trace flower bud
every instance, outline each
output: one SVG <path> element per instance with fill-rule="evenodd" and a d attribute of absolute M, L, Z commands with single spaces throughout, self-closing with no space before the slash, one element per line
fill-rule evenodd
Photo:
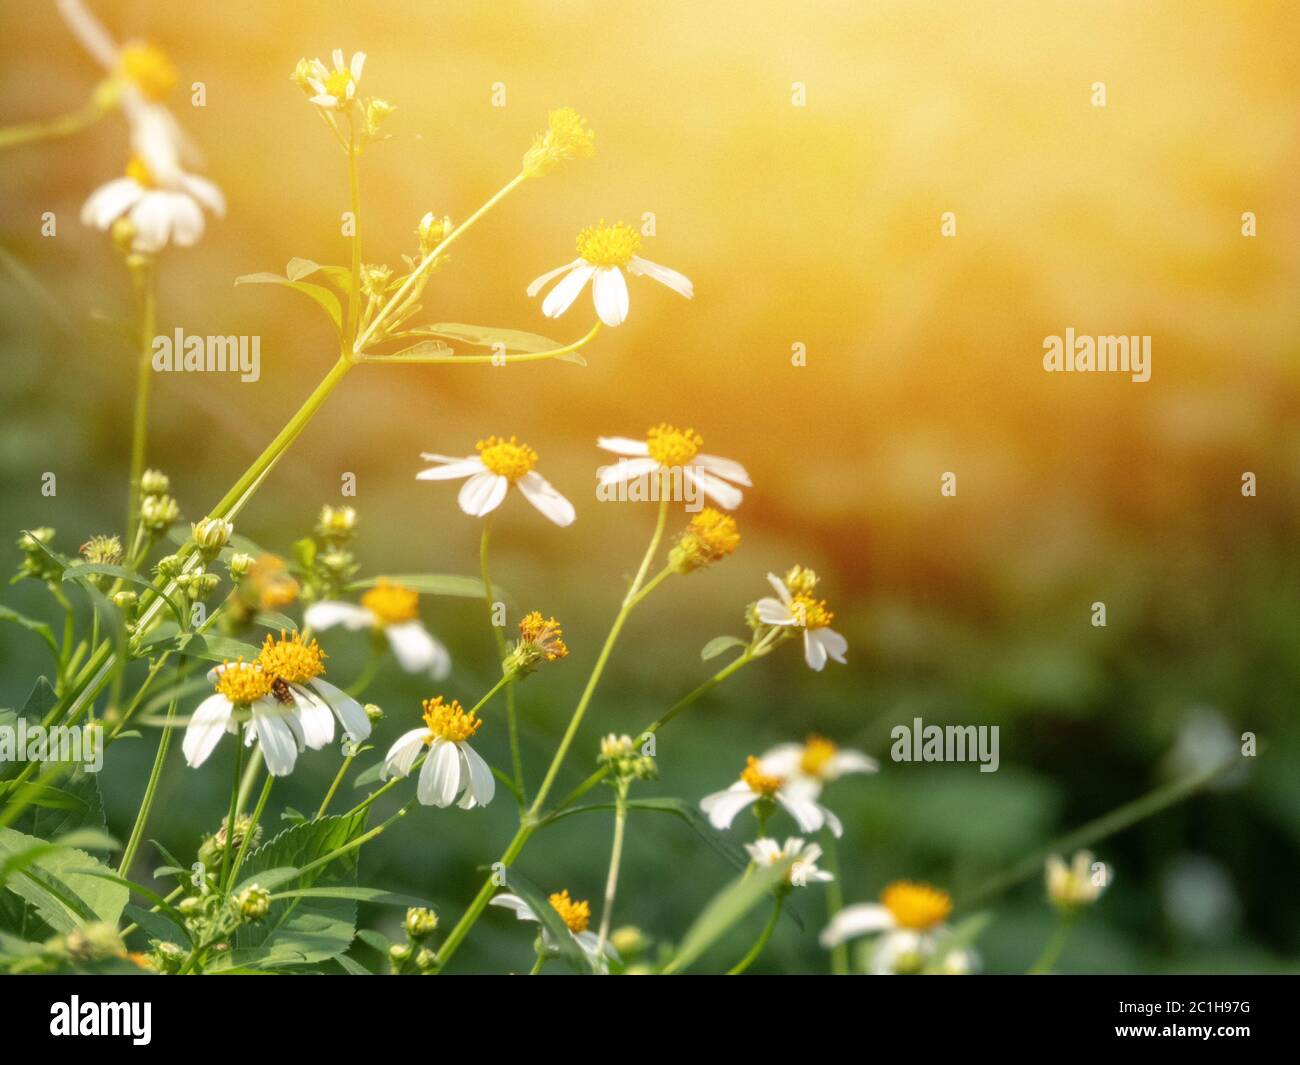
<path fill-rule="evenodd" d="M 383 709 L 376 704 L 369 703 L 364 705 L 364 710 L 368 719 L 372 722 L 377 722 L 383 719 L 384 715 Z"/>
<path fill-rule="evenodd" d="M 170 489 L 170 478 L 164 473 L 155 469 L 145 470 L 142 475 L 140 483 L 140 491 L 143 496 L 157 496 L 166 494 Z"/>
<path fill-rule="evenodd" d="M 614 930 L 610 935 L 610 944 L 625 958 L 630 958 L 644 951 L 649 944 L 648 938 L 639 928 L 632 926 L 625 926 Z"/>
<path fill-rule="evenodd" d="M 548 114 L 548 129 L 535 137 L 533 144 L 523 158 L 522 170 L 527 177 L 537 177 L 549 173 L 564 162 L 580 158 L 590 158 L 594 153 L 594 133 L 586 124 L 585 119 L 572 108 L 566 107 L 553 110 Z"/>
<path fill-rule="evenodd" d="M 438 218 L 430 211 L 422 217 L 417 228 L 417 235 L 419 239 L 419 247 L 421 256 L 426 256 L 436 248 L 454 228 L 449 215 Z"/>
<path fill-rule="evenodd" d="M 229 560 L 229 572 L 232 579 L 238 580 L 248 575 L 255 563 L 254 557 L 246 553 L 234 553 Z"/>
<path fill-rule="evenodd" d="M 266 916 L 271 907 L 270 893 L 254 884 L 244 890 L 237 895 L 235 900 L 241 916 L 245 921 L 254 922 L 260 920 Z"/>
<path fill-rule="evenodd" d="M 438 925 L 438 917 L 432 910 L 424 907 L 412 907 L 407 910 L 404 924 L 407 935 L 413 940 L 418 941 L 428 938 L 436 929 Z"/>
<path fill-rule="evenodd" d="M 112 598 L 114 605 L 125 612 L 133 611 L 138 602 L 138 595 L 135 591 L 123 590 L 114 594 Z"/>
<path fill-rule="evenodd" d="M 115 565 L 121 561 L 123 553 L 121 541 L 117 535 L 99 535 L 93 537 L 81 546 L 80 551 L 83 558 L 89 563 Z"/>
<path fill-rule="evenodd" d="M 437 963 L 437 956 L 435 952 L 427 948 L 421 948 L 417 954 L 415 959 L 417 967 L 423 972 L 434 968 Z"/>
<path fill-rule="evenodd" d="M 168 495 L 151 495 L 141 499 L 140 510 L 140 518 L 145 527 L 152 532 L 161 532 L 166 530 L 179 519 L 180 513 L 178 504 L 174 498 Z"/>
<path fill-rule="evenodd" d="M 347 506 L 336 507 L 325 504 L 321 510 L 317 525 L 317 532 L 323 538 L 329 540 L 346 540 L 353 535 L 357 521 L 357 514 L 354 508 Z"/>
<path fill-rule="evenodd" d="M 413 952 L 412 946 L 408 943 L 393 943 L 389 949 L 389 956 L 391 960 L 399 965 L 409 960 Z"/>
<path fill-rule="evenodd" d="M 687 527 L 669 554 L 669 564 L 675 572 L 684 574 L 721 560 L 734 552 L 740 540 L 735 519 L 714 508 L 705 508 L 691 519 Z"/>
<path fill-rule="evenodd" d="M 214 554 L 227 544 L 233 532 L 233 523 L 220 518 L 207 517 L 191 524 L 193 541 L 205 553 Z"/>

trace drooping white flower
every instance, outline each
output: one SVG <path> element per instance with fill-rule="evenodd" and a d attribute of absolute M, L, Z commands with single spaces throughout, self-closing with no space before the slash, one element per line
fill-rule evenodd
<path fill-rule="evenodd" d="M 636 276 L 647 276 L 689 299 L 693 297 L 693 286 L 688 278 L 676 271 L 640 257 L 641 235 L 634 227 L 621 223 L 608 226 L 603 222 L 583 230 L 577 237 L 578 258 L 537 278 L 528 286 L 527 295 L 532 299 L 551 281 L 564 275 L 545 297 L 542 307 L 545 316 L 556 319 L 569 308 L 591 280 L 596 314 L 605 325 L 618 326 L 626 319 L 629 307 L 629 294 L 624 272 Z"/>
<path fill-rule="evenodd" d="M 347 108 L 356 97 L 356 91 L 365 64 L 366 54 L 362 52 L 355 52 L 346 64 L 343 49 L 335 49 L 332 55 L 333 69 L 328 68 L 318 59 L 312 60 L 306 75 L 306 84 L 314 93 L 309 102 L 329 110 L 341 110 Z"/>
<path fill-rule="evenodd" d="M 218 216 L 224 214 L 225 202 L 220 190 L 208 180 L 178 170 L 167 184 L 161 183 L 139 155 L 128 164 L 125 176 L 110 180 L 93 191 L 81 209 L 81 222 L 105 232 L 124 217 L 133 227 L 132 248 L 137 252 L 157 253 L 169 244 L 185 247 L 194 245 L 203 235 L 205 228 L 204 207 Z"/>
<path fill-rule="evenodd" d="M 825 784 L 851 773 L 875 773 L 880 768 L 876 761 L 861 751 L 840 748 L 831 741 L 815 734 L 809 736 L 805 743 L 788 743 L 779 745 L 766 752 L 758 761 L 763 772 L 786 779 L 788 788 L 804 790 L 811 798 L 816 798 Z"/>
<path fill-rule="evenodd" d="M 829 871 L 819 869 L 816 864 L 822 853 L 822 848 L 814 843 L 807 845 L 801 837 L 788 837 L 783 846 L 772 838 L 762 837 L 753 842 L 744 845 L 756 865 L 760 867 L 775 865 L 786 859 L 793 859 L 787 878 L 793 887 L 804 887 L 810 882 L 828 882 L 835 878 Z"/>
<path fill-rule="evenodd" d="M 352 631 L 370 629 L 382 632 L 400 666 L 408 673 L 427 673 L 435 680 L 445 679 L 451 671 L 451 654 L 424 626 L 418 616 L 418 593 L 401 585 L 382 578 L 363 595 L 360 604 L 329 600 L 312 603 L 304 613 L 304 625 L 321 632 L 339 624 Z"/>
<path fill-rule="evenodd" d="M 691 429 L 680 429 L 665 422 L 649 429 L 645 440 L 621 437 L 599 437 L 597 443 L 600 448 L 626 457 L 615 464 L 603 467 L 598 471 L 599 485 L 604 486 L 627 482 L 637 478 L 680 473 L 682 478 L 726 509 L 734 509 L 742 503 L 743 493 L 733 485 L 752 486 L 746 469 L 737 461 L 699 452 L 704 443 L 702 437 Z"/>
<path fill-rule="evenodd" d="M 594 967 L 603 971 L 608 965 L 607 959 L 620 960 L 617 951 L 607 942 L 601 952 L 597 950 L 599 943 L 598 936 L 588 930 L 590 918 L 590 907 L 587 901 L 570 899 L 568 889 L 549 895 L 549 903 L 565 923 L 574 941 Z M 490 904 L 514 911 L 518 920 L 541 923 L 540 918 L 526 901 L 513 893 L 504 892 L 492 897 Z M 543 925 L 542 930 L 543 940 L 552 950 L 557 947 L 548 928 Z"/>
<path fill-rule="evenodd" d="M 764 624 L 802 630 L 806 661 L 809 667 L 817 671 L 823 670 L 828 658 L 844 664 L 848 641 L 829 626 L 835 616 L 828 610 L 826 602 L 812 595 L 818 579 L 813 571 L 796 566 L 787 573 L 785 580 L 769 572 L 768 580 L 778 596 L 760 598 L 755 605 L 758 618 Z"/>
<path fill-rule="evenodd" d="M 300 713 L 292 698 L 286 706 L 273 693 L 274 678 L 253 664 L 241 661 L 216 667 L 207 674 L 217 691 L 196 708 L 185 731 L 182 746 L 188 766 L 198 769 L 208 758 L 224 733 L 237 734 L 240 728 L 235 711 L 246 711 L 250 714 L 245 725 L 245 743 L 258 742 L 269 773 L 274 776 L 286 776 L 293 770 L 297 756 L 303 746 L 303 730 L 297 719 Z"/>
<path fill-rule="evenodd" d="M 1093 853 L 1079 849 L 1068 866 L 1059 855 L 1053 854 L 1046 859 L 1045 874 L 1048 897 L 1055 906 L 1068 913 L 1075 913 L 1094 904 L 1110 883 L 1110 869 L 1105 863 L 1095 862 Z"/>
<path fill-rule="evenodd" d="M 423 702 L 425 726 L 405 733 L 392 745 L 386 756 L 382 775 L 385 779 L 408 775 L 425 747 L 429 749 L 418 778 L 417 796 L 421 804 L 446 807 L 455 802 L 463 809 L 486 806 L 495 793 L 495 781 L 490 767 L 470 746 L 468 741 L 480 728 L 482 721 L 473 711 L 467 713 L 455 699 L 447 703 L 439 696 Z"/>
<path fill-rule="evenodd" d="M 897 881 L 884 888 L 880 904 L 859 904 L 847 907 L 837 913 L 820 936 L 821 943 L 827 950 L 857 936 L 878 935 L 870 956 L 869 969 L 873 974 L 917 973 L 934 964 L 938 951 L 942 949 L 952 902 L 947 893 L 922 883 Z M 945 974 L 958 975 L 974 971 L 979 959 L 973 950 L 960 948 L 948 951 L 939 962 L 939 967 Z"/>
<path fill-rule="evenodd" d="M 757 759 L 750 756 L 739 780 L 726 790 L 706 796 L 699 805 L 715 828 L 727 830 L 741 811 L 761 800 L 776 802 L 789 813 L 803 831 L 811 833 L 827 826 L 838 839 L 843 833 L 842 823 L 834 813 L 801 790 L 788 788 L 783 778 L 763 772 Z"/>
<path fill-rule="evenodd" d="M 294 720 L 300 729 L 303 742 L 310 749 L 320 749 L 334 740 L 334 718 L 341 724 L 350 743 L 359 744 L 371 735 L 371 722 L 362 705 L 354 698 L 323 679 L 325 655 L 315 640 L 304 640 L 300 633 L 286 634 L 282 631 L 278 639 L 267 635 L 256 662 L 263 672 L 274 676 L 273 693 L 283 702 L 286 693 L 299 710 Z"/>
<path fill-rule="evenodd" d="M 574 506 L 534 469 L 538 458 L 536 451 L 512 436 L 508 439 L 492 436 L 476 443 L 477 454 L 463 457 L 453 457 L 423 452 L 421 458 L 440 464 L 417 474 L 419 480 L 450 480 L 467 479 L 459 494 L 458 501 L 462 510 L 470 516 L 482 517 L 499 508 L 511 486 L 515 486 L 540 513 L 561 527 L 570 525 L 576 517 Z"/>

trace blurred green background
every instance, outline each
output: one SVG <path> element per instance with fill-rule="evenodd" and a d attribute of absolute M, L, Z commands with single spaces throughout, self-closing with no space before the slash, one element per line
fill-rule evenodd
<path fill-rule="evenodd" d="M 575 105 L 597 130 L 597 155 L 514 195 L 459 247 L 424 299 L 431 320 L 482 322 L 575 338 L 588 328 L 586 299 L 556 324 L 523 294 L 529 279 L 569 259 L 576 230 L 597 219 L 657 217 L 645 253 L 694 279 L 695 301 L 634 283 L 630 320 L 588 350 L 589 366 L 361 368 L 349 377 L 244 513 L 239 531 L 283 553 L 328 501 L 356 503 L 367 573 L 475 572 L 478 525 L 455 508 L 453 487 L 415 483 L 420 450 L 462 454 L 487 433 L 517 433 L 541 452 L 540 470 L 578 504 L 578 523 L 559 531 L 512 497 L 494 533 L 494 573 L 520 609 L 560 616 L 573 656 L 520 687 L 526 760 L 535 787 L 651 529 L 651 507 L 594 504 L 595 435 L 637 435 L 662 419 L 695 426 L 712 451 L 744 461 L 756 482 L 738 515 L 745 540 L 733 560 L 663 587 L 631 621 L 560 783 L 589 772 L 601 733 L 636 730 L 708 674 L 697 653 L 794 561 L 814 566 L 850 645 L 849 665 L 812 675 L 791 648 L 743 672 L 660 737 L 661 780 L 641 792 L 697 799 L 733 781 L 747 754 L 816 731 L 881 758 L 881 774 L 834 785 L 826 799 L 846 823 L 843 884 L 849 901 L 873 898 L 893 878 L 923 878 L 961 894 L 1055 836 L 1159 785 L 1224 737 L 1256 732 L 1263 752 L 1243 776 L 1099 846 L 1117 880 L 1064 951 L 1063 971 L 1265 971 L 1300 968 L 1300 741 L 1294 728 L 1300 666 L 1296 483 L 1300 217 L 1294 204 L 1300 59 L 1294 5 L 1183 3 L 815 4 L 668 3 L 635 9 L 590 3 L 96 3 L 118 39 L 153 38 L 208 95 L 205 109 L 174 101 L 231 205 L 198 248 L 164 256 L 159 329 L 262 336 L 262 379 L 255 386 L 185 374 L 157 380 L 149 461 L 171 473 L 187 518 L 202 515 L 290 415 L 333 360 L 328 323 L 294 293 L 231 286 L 235 275 L 280 268 L 293 255 L 344 262 L 337 216 L 347 206 L 344 161 L 288 77 L 298 57 L 364 49 L 370 56 L 361 88 L 397 103 L 392 139 L 363 158 L 365 259 L 396 262 L 424 210 L 464 217 L 509 177 L 549 106 Z M 107 241 L 75 220 L 83 197 L 124 165 L 121 118 L 112 115 L 85 134 L 4 154 L 0 237 L 21 268 L 2 284 L 0 528 L 57 527 L 64 551 L 115 526 L 125 493 L 132 379 L 127 278 Z M 484 812 L 419 810 L 364 853 L 362 882 L 424 896 L 453 921 L 510 835 L 514 811 L 505 795 Z M 731 873 L 678 821 L 633 814 L 617 920 L 671 939 Z M 0 14 L 0 122 L 24 122 L 80 108 L 99 74 L 42 4 Z M 549 829 L 526 849 L 519 867 L 542 888 L 599 898 L 612 825 L 587 814 Z M 200 771 L 186 770 L 175 747 L 150 835 L 182 853 L 223 816 L 230 744 Z M 888 762 L 889 728 L 914 718 L 1001 726 L 1001 770 Z M 1152 381 L 1042 373 L 1041 340 L 1072 325 L 1081 333 L 1151 333 Z M 1050 934 L 1051 916 L 1038 878 L 1002 896 L 979 947 L 988 971 L 1024 971 Z M 470 702 L 490 684 L 494 663 L 480 603 L 426 600 L 423 617 L 456 656 L 444 693 Z M 807 888 L 755 971 L 823 971 L 821 889 Z M 488 913 L 456 966 L 497 971 L 530 963 L 530 936 L 506 913 Z M 153 751 L 153 737 L 116 746 L 103 780 L 117 834 L 127 832 Z M 39 669 L 35 637 L 0 626 L 0 705 L 21 704 Z M 427 687 L 388 670 L 367 695 L 386 707 L 378 747 L 414 725 Z M 338 762 L 308 754 L 271 805 L 313 809 Z M 360 671 L 363 648 L 327 633 L 331 680 Z M 5 592 L 4 603 L 35 615 L 49 612 L 41 589 L 27 582 Z M 758 914 L 707 962 L 734 962 L 762 924 Z M 478 747 L 504 765 L 505 731 L 491 713 Z M 940 212 L 957 212 L 958 237 L 939 237 Z M 339 499 L 341 473 L 357 474 L 357 499 Z M 1241 212 L 1257 212 L 1259 237 L 1240 236 Z M 58 496 L 41 497 L 41 472 L 58 473 Z M 1092 82 L 1107 82 L 1108 107 L 1090 106 Z M 39 235 L 43 211 L 57 213 L 57 238 Z M 956 498 L 939 496 L 944 471 L 958 474 Z M 1240 495 L 1242 472 L 1258 475 L 1258 497 Z M 1089 624 L 1093 601 L 1109 608 L 1104 630 Z M 807 107 L 791 107 L 792 82 L 807 86 Z M 399 916 L 364 910 L 375 928 Z"/>

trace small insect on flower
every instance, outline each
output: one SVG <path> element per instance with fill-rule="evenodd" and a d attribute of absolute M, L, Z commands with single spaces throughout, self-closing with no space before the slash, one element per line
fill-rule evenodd
<path fill-rule="evenodd" d="M 1068 866 L 1059 855 L 1050 855 L 1046 861 L 1045 874 L 1048 897 L 1052 904 L 1065 914 L 1072 915 L 1094 904 L 1110 883 L 1110 868 L 1104 863 L 1096 862 L 1092 853 L 1085 850 L 1078 850 Z"/>
<path fill-rule="evenodd" d="M 706 796 L 700 803 L 701 810 L 709 817 L 710 823 L 720 830 L 728 829 L 738 814 L 744 809 L 761 800 L 777 803 L 789 813 L 803 831 L 811 833 L 827 826 L 838 839 L 843 833 L 842 824 L 835 814 L 798 788 L 790 788 L 784 778 L 763 771 L 758 760 L 750 755 L 739 780 L 726 790 Z"/>
<path fill-rule="evenodd" d="M 383 773 L 385 779 L 408 775 L 424 747 L 429 748 L 419 775 L 416 794 L 421 804 L 445 807 L 457 801 L 462 809 L 486 806 L 494 796 L 495 782 L 490 767 L 469 745 L 468 740 L 476 734 L 482 723 L 475 713 L 465 711 L 456 699 L 446 704 L 441 696 L 423 702 L 425 726 L 405 733 L 390 748 L 385 758 Z"/>
<path fill-rule="evenodd" d="M 381 577 L 374 587 L 363 593 L 360 605 L 339 601 L 327 600 L 312 604 L 304 613 L 304 625 L 322 631 L 341 624 L 350 631 L 369 629 L 382 632 L 400 666 L 408 673 L 426 673 L 436 680 L 446 679 L 451 670 L 451 654 L 425 627 L 419 618 L 418 592 Z"/>
<path fill-rule="evenodd" d="M 825 601 L 814 597 L 817 578 L 813 571 L 797 566 L 788 571 L 784 580 L 770 572 L 767 578 L 779 597 L 763 597 L 755 604 L 758 617 L 763 624 L 803 630 L 806 663 L 814 670 L 821 671 L 829 658 L 843 664 L 848 643 L 842 635 L 829 627 L 834 618 Z"/>
<path fill-rule="evenodd" d="M 108 232 L 121 218 L 129 224 L 131 249 L 143 253 L 157 253 L 170 244 L 184 247 L 193 245 L 202 237 L 205 227 L 204 208 L 220 217 L 226 211 L 224 198 L 217 186 L 207 180 L 180 170 L 165 178 L 147 165 L 142 156 L 136 155 L 129 162 L 124 176 L 109 181 L 95 190 L 83 205 L 80 218 L 83 224 Z"/>
<path fill-rule="evenodd" d="M 916 973 L 938 961 L 942 972 L 954 975 L 968 973 L 976 967 L 978 959 L 974 951 L 964 948 L 948 952 L 942 959 L 935 959 L 947 928 L 946 921 L 952 909 L 951 897 L 945 892 L 920 882 L 896 881 L 885 887 L 879 904 L 857 904 L 841 910 L 821 934 L 820 941 L 827 950 L 857 936 L 880 934 L 870 957 L 869 970 L 875 974 Z"/>
<path fill-rule="evenodd" d="M 817 868 L 816 862 L 822 856 L 822 848 L 814 843 L 807 845 L 801 837 L 788 837 L 782 846 L 774 839 L 763 837 L 744 845 L 756 865 L 760 867 L 776 865 L 785 860 L 793 860 L 786 878 L 788 885 L 795 887 L 804 887 L 810 882 L 827 882 L 834 879 L 833 873 Z"/>
<path fill-rule="evenodd" d="M 332 52 L 333 69 L 328 68 L 318 59 L 310 60 L 300 60 L 292 78 L 304 91 L 310 93 L 310 102 L 325 110 L 346 110 L 353 103 L 366 59 L 366 54 L 362 52 L 354 53 L 349 63 L 345 63 L 344 51 L 337 49 Z"/>
<path fill-rule="evenodd" d="M 303 743 L 311 749 L 321 749 L 334 739 L 334 720 L 336 716 L 351 743 L 358 744 L 370 736 L 371 723 L 362 705 L 355 699 L 323 679 L 325 655 L 315 639 L 306 642 L 298 632 L 288 635 L 282 630 L 278 639 L 268 635 L 256 661 L 261 670 L 275 678 L 272 692 L 281 704 L 295 706 L 298 713 L 294 719 Z"/>
<path fill-rule="evenodd" d="M 879 770 L 878 762 L 858 750 L 842 749 L 824 737 L 813 734 L 803 743 L 786 743 L 772 748 L 759 759 L 762 771 L 787 778 L 790 790 L 801 790 L 811 798 L 816 798 L 824 785 L 851 773 L 873 773 Z"/>
<path fill-rule="evenodd" d="M 566 889 L 549 896 L 548 902 L 564 922 L 575 943 L 595 968 L 602 970 L 608 967 L 607 959 L 620 960 L 618 953 L 611 944 L 606 943 L 602 951 L 597 950 L 599 941 L 597 935 L 588 930 L 591 913 L 589 903 L 585 900 L 573 900 Z M 508 892 L 497 894 L 489 903 L 515 912 L 517 920 L 540 923 L 540 919 L 529 904 L 518 896 Z M 558 949 L 549 929 L 543 924 L 542 935 L 544 944 L 553 952 Z"/>
<path fill-rule="evenodd" d="M 564 275 L 543 300 L 542 311 L 547 318 L 557 318 L 564 314 L 591 280 L 595 311 L 602 323 L 611 327 L 621 325 L 626 319 L 629 308 L 629 294 L 625 274 L 649 277 L 688 299 L 693 298 L 693 284 L 683 274 L 639 256 L 642 237 L 635 228 L 622 222 L 607 226 L 602 219 L 599 224 L 585 228 L 577 237 L 577 259 L 541 275 L 528 286 L 527 295 L 533 299 L 550 282 Z"/>
<path fill-rule="evenodd" d="M 241 659 L 233 663 L 227 662 L 207 673 L 217 692 L 199 704 L 191 716 L 182 744 L 187 763 L 192 769 L 201 766 L 211 754 L 223 733 L 237 734 L 239 730 L 236 712 L 248 712 L 250 716 L 245 727 L 245 744 L 258 741 L 269 773 L 274 776 L 284 776 L 292 772 L 299 752 L 302 748 L 302 730 L 289 722 L 298 710 L 283 707 L 273 693 L 276 678 L 254 663 L 246 663 Z"/>
<path fill-rule="evenodd" d="M 501 505 L 510 487 L 515 486 L 542 515 L 561 527 L 570 525 L 576 517 L 574 506 L 534 469 L 538 459 L 536 451 L 513 436 L 508 438 L 491 436 L 476 443 L 477 454 L 464 457 L 454 457 L 422 452 L 421 458 L 441 464 L 416 474 L 418 480 L 454 480 L 468 478 L 459 493 L 458 502 L 465 514 L 483 518 Z"/>
<path fill-rule="evenodd" d="M 751 486 L 749 475 L 740 462 L 701 452 L 703 438 L 691 429 L 680 429 L 665 422 L 649 429 L 645 440 L 621 437 L 599 437 L 597 443 L 600 448 L 625 457 L 618 462 L 598 469 L 598 478 L 600 486 L 608 486 L 651 475 L 680 473 L 681 477 L 725 509 L 734 510 L 742 503 L 743 493 L 733 485 Z"/>

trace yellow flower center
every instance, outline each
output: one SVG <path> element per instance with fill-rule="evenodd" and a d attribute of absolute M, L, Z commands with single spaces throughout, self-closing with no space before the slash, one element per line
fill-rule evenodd
<path fill-rule="evenodd" d="M 670 424 L 662 423 L 649 430 L 646 441 L 650 455 L 664 467 L 676 467 L 685 465 L 693 459 L 703 445 L 703 439 L 691 429 L 680 430 Z"/>
<path fill-rule="evenodd" d="M 693 538 L 693 545 L 707 561 L 718 561 L 734 552 L 740 541 L 740 535 L 734 518 L 714 508 L 705 508 L 689 522 L 687 535 Z"/>
<path fill-rule="evenodd" d="M 882 902 L 900 926 L 912 930 L 923 931 L 945 920 L 951 912 L 952 904 L 950 896 L 945 892 L 923 883 L 897 880 L 886 887 L 881 896 Z"/>
<path fill-rule="evenodd" d="M 474 736 L 482 724 L 482 720 L 478 718 L 474 712 L 466 712 L 458 701 L 453 699 L 450 703 L 445 703 L 442 696 L 438 696 L 433 699 L 423 701 L 423 718 L 432 735 L 426 739 L 426 743 L 432 743 L 434 739 L 443 739 L 452 742 L 462 742 Z"/>
<path fill-rule="evenodd" d="M 829 626 L 835 615 L 827 609 L 825 600 L 819 600 L 806 593 L 800 593 L 792 597 L 789 608 L 797 626 L 809 629 L 816 629 Z"/>
<path fill-rule="evenodd" d="M 375 586 L 366 592 L 361 599 L 361 605 L 377 617 L 380 625 L 385 627 L 410 621 L 418 617 L 418 593 L 402 585 L 380 578 Z"/>
<path fill-rule="evenodd" d="M 757 757 L 748 756 L 746 768 L 742 772 L 740 779 L 754 792 L 768 798 L 772 797 L 780 788 L 783 782 L 780 777 L 764 773 L 761 769 Z"/>
<path fill-rule="evenodd" d="M 492 436 L 478 442 L 476 446 L 481 460 L 488 470 L 513 482 L 532 470 L 538 459 L 537 452 L 527 445 L 519 443 L 514 435 L 507 439 Z"/>
<path fill-rule="evenodd" d="M 166 53 L 156 46 L 145 42 L 130 42 L 123 47 L 120 56 L 120 68 L 122 75 L 132 82 L 144 95 L 154 100 L 164 100 L 177 83 L 177 72 Z"/>
<path fill-rule="evenodd" d="M 271 690 L 274 676 L 264 672 L 256 665 L 239 660 L 234 663 L 225 662 L 223 669 L 214 682 L 215 690 L 236 705 L 248 705 L 268 695 Z"/>
<path fill-rule="evenodd" d="M 257 663 L 266 674 L 292 684 L 302 684 L 325 672 L 323 660 L 325 656 L 315 639 L 304 643 L 301 633 L 296 632 L 288 637 L 282 629 L 279 641 L 268 635 L 258 656 Z"/>
<path fill-rule="evenodd" d="M 144 188 L 156 188 L 156 182 L 146 163 L 138 156 L 132 156 L 127 165 L 125 171 L 126 176 Z"/>
<path fill-rule="evenodd" d="M 533 647 L 550 662 L 567 656 L 569 652 L 562 638 L 563 630 L 555 617 L 545 618 L 539 612 L 535 611 L 522 618 L 519 627 L 521 639 L 524 643 Z"/>
<path fill-rule="evenodd" d="M 785 575 L 785 584 L 792 594 L 811 594 L 815 589 L 818 582 L 817 574 L 812 570 L 796 564 Z"/>
<path fill-rule="evenodd" d="M 598 266 L 626 266 L 641 248 L 641 236 L 634 227 L 621 222 L 607 227 L 602 219 L 597 226 L 588 226 L 580 232 L 577 238 L 577 250 L 580 257 L 590 264 Z"/>
<path fill-rule="evenodd" d="M 568 890 L 565 889 L 549 896 L 549 903 L 573 933 L 579 934 L 587 930 L 590 919 L 590 904 L 585 900 L 578 901 L 570 898 Z"/>
<path fill-rule="evenodd" d="M 808 737 L 801 759 L 800 766 L 803 773 L 813 777 L 822 777 L 829 764 L 838 751 L 836 745 L 823 737 L 814 734 Z"/>
<path fill-rule="evenodd" d="M 341 102 L 346 100 L 348 87 L 353 83 L 353 78 L 349 69 L 344 68 L 334 71 L 325 79 L 324 83 L 327 94 L 334 97 Z"/>

